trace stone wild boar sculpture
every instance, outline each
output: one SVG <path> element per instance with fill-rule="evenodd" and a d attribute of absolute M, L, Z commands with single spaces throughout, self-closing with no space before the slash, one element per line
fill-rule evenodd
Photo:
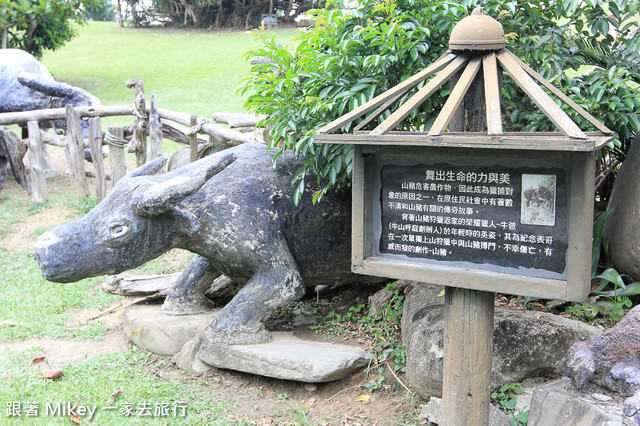
<path fill-rule="evenodd" d="M 305 292 L 305 286 L 381 281 L 350 273 L 350 197 L 346 194 L 327 194 L 323 202 L 313 206 L 309 197 L 303 197 L 298 206 L 293 204 L 291 179 L 301 163 L 289 154 L 280 156 L 276 170 L 270 164 L 273 155 L 266 153 L 264 145 L 244 144 L 207 157 L 163 175 L 154 175 L 165 164 L 164 158 L 153 160 L 119 181 L 108 196 L 85 217 L 47 232 L 37 240 L 36 256 L 45 279 L 58 282 L 72 282 L 90 276 L 118 273 L 142 264 L 175 247 L 186 249 L 198 254 L 181 275 L 170 291 L 163 307 L 164 313 L 177 315 L 201 312 L 210 305 L 204 294 L 215 276 L 223 274 L 244 286 L 220 312 L 204 333 L 204 338 L 211 343 L 243 344 L 269 342 L 270 337 L 262 322 L 273 310 L 301 297 Z"/>
<path fill-rule="evenodd" d="M 17 49 L 0 49 L 0 112 L 12 112 L 61 107 L 71 104 L 78 106 L 101 104 L 97 98 L 80 88 L 56 81 L 44 65 L 27 52 Z M 44 127 L 52 127 L 65 128 L 65 122 L 61 120 Z"/>

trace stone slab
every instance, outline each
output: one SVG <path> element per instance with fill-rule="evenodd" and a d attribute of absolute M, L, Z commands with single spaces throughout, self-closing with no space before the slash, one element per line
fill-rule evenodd
<path fill-rule="evenodd" d="M 310 383 L 327 382 L 341 379 L 356 370 L 368 364 L 372 355 L 358 347 L 327 342 L 311 341 L 299 339 L 289 332 L 274 332 L 272 341 L 268 343 L 252 345 L 231 345 L 215 344 L 203 341 L 197 356 L 205 363 L 215 367 L 235 370 L 264 376 Z"/>
<path fill-rule="evenodd" d="M 180 351 L 186 342 L 197 336 L 201 335 L 202 331 L 209 325 L 219 310 L 194 315 L 176 316 L 171 316 L 161 313 L 161 304 L 152 304 L 136 303 L 126 308 L 123 313 L 123 324 L 126 335 L 139 347 L 159 355 L 173 355 Z"/>

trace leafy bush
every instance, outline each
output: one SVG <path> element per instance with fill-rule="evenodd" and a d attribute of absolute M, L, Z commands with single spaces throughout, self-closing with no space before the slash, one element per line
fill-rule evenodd
<path fill-rule="evenodd" d="M 73 27 L 73 22 L 83 24 L 86 18 L 86 7 L 95 7 L 101 2 L 98 0 L 0 0 L 0 30 L 6 31 L 8 48 L 16 48 L 28 51 L 39 59 L 45 50 L 55 50 L 74 37 L 76 33 Z"/>
<path fill-rule="evenodd" d="M 323 125 L 355 108 L 421 70 L 446 51 L 451 28 L 478 4 L 474 0 L 453 1 L 387 0 L 370 2 L 359 0 L 353 9 L 329 8 L 310 12 L 316 25 L 296 35 L 290 45 L 283 45 L 261 32 L 256 33 L 263 42 L 263 46 L 246 54 L 247 58 L 268 57 L 273 63 L 253 66 L 251 77 L 243 81 L 238 91 L 250 94 L 245 106 L 249 111 L 267 115 L 263 123 L 269 127 L 269 149 L 291 150 L 305 158 L 305 162 L 294 178 L 296 199 L 304 192 L 305 180 L 316 178 L 326 185 L 313 199 L 318 200 L 331 186 L 344 187 L 350 185 L 351 163 L 351 145 L 314 145 L 312 135 Z M 640 130 L 640 122 L 636 112 L 640 107 L 636 86 L 640 79 L 640 38 L 631 36 L 638 26 L 639 3 L 619 0 L 607 2 L 564 0 L 541 0 L 534 4 L 521 0 L 489 0 L 484 3 L 487 13 L 501 22 L 507 35 L 509 49 L 572 97 L 579 104 L 615 131 L 616 139 L 601 155 L 601 183 L 615 167 L 617 159 L 624 156 L 632 134 Z M 503 100 L 505 113 L 513 129 L 528 131 L 552 129 L 550 121 L 506 78 Z M 442 88 L 400 124 L 403 130 L 421 130 L 430 126 L 450 90 Z M 591 130 L 591 126 L 572 111 L 568 111 L 583 129 Z M 580 75 L 575 71 L 582 65 L 597 65 L 590 73 Z M 389 108 L 393 111 L 410 93 Z M 608 194 L 603 192 L 600 197 L 605 203 Z M 351 131 L 347 125 L 342 131 Z"/>

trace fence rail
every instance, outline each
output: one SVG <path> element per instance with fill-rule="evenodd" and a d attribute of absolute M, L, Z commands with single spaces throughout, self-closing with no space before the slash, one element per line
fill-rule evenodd
<path fill-rule="evenodd" d="M 150 106 L 145 103 L 141 80 L 135 79 L 127 81 L 127 86 L 136 88 L 136 103 L 116 106 L 78 106 L 68 105 L 64 108 L 56 108 L 16 112 L 0 113 L 0 126 L 15 125 L 26 127 L 27 137 L 23 140 L 7 128 L 0 129 L 0 168 L 6 168 L 9 163 L 16 179 L 31 195 L 34 200 L 39 202 L 46 201 L 47 196 L 45 176 L 49 159 L 45 143 L 64 147 L 75 192 L 79 196 L 90 196 L 87 180 L 88 172 L 84 168 L 85 148 L 90 151 L 95 170 L 97 199 L 106 197 L 107 179 L 114 184 L 126 174 L 125 149 L 129 152 L 135 152 L 138 166 L 161 155 L 163 137 L 190 146 L 190 155 L 187 159 L 193 161 L 204 154 L 211 146 L 217 150 L 247 142 L 264 142 L 262 131 L 254 129 L 261 117 L 246 114 L 226 113 L 213 113 L 214 122 L 185 113 L 157 107 L 155 92 L 152 92 Z M 103 133 L 101 129 L 100 118 L 114 116 L 133 116 L 136 122 L 126 127 L 110 127 Z M 39 123 L 54 121 L 65 120 L 67 128 L 66 136 L 55 135 L 41 130 Z M 101 148 L 105 145 L 109 148 L 111 176 L 106 175 Z M 89 131 L 82 135 L 81 119 L 89 119 Z M 30 167 L 26 170 L 23 162 L 24 154 L 28 155 Z M 0 191 L 5 183 L 0 172 Z M 147 146 L 147 137 L 151 137 L 151 143 Z M 209 137 L 199 139 L 198 134 Z M 228 124 L 228 128 L 217 123 Z M 244 128 L 241 132 L 233 128 Z"/>

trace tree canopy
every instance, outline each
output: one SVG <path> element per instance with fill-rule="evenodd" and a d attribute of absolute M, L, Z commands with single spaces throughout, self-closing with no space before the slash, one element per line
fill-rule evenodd
<path fill-rule="evenodd" d="M 321 126 L 364 103 L 426 67 L 447 50 L 450 32 L 454 25 L 480 4 L 475 0 L 449 1 L 401 0 L 366 1 L 358 0 L 351 9 L 333 7 L 310 12 L 315 22 L 314 27 L 301 32 L 288 44 L 281 44 L 264 32 L 256 33 L 263 41 L 262 47 L 248 53 L 247 58 L 268 57 L 271 63 L 254 66 L 250 77 L 241 84 L 240 92 L 249 94 L 246 106 L 249 111 L 267 116 L 263 123 L 269 128 L 269 149 L 291 150 L 305 158 L 305 163 L 294 179 L 297 198 L 303 193 L 306 178 L 317 179 L 326 183 L 324 189 L 313 196 L 317 201 L 330 187 L 350 185 L 351 163 L 351 145 L 314 145 L 312 136 Z M 640 38 L 631 36 L 638 30 L 639 1 L 553 0 L 489 0 L 482 3 L 487 13 L 502 23 L 507 39 L 507 48 L 543 75 L 616 133 L 616 140 L 601 157 L 607 164 L 614 153 L 624 154 L 633 134 L 640 130 L 638 84 L 640 80 Z M 511 129 L 526 131 L 553 130 L 552 124 L 510 80 L 506 80 L 503 92 L 503 110 Z M 430 125 L 450 91 L 446 86 L 431 97 L 401 124 L 405 130 L 419 131 Z M 568 111 L 583 129 L 589 129 L 591 125 L 572 111 Z M 586 74 L 584 65 L 595 65 Z"/>
<path fill-rule="evenodd" d="M 72 25 L 73 22 L 80 23 L 86 22 L 85 12 L 87 7 L 98 7 L 102 4 L 102 0 L 0 0 L 0 29 L 2 33 L 2 48 L 16 48 L 24 50 L 40 58 L 45 50 L 49 49 L 53 50 L 61 46 L 76 35 Z"/>

